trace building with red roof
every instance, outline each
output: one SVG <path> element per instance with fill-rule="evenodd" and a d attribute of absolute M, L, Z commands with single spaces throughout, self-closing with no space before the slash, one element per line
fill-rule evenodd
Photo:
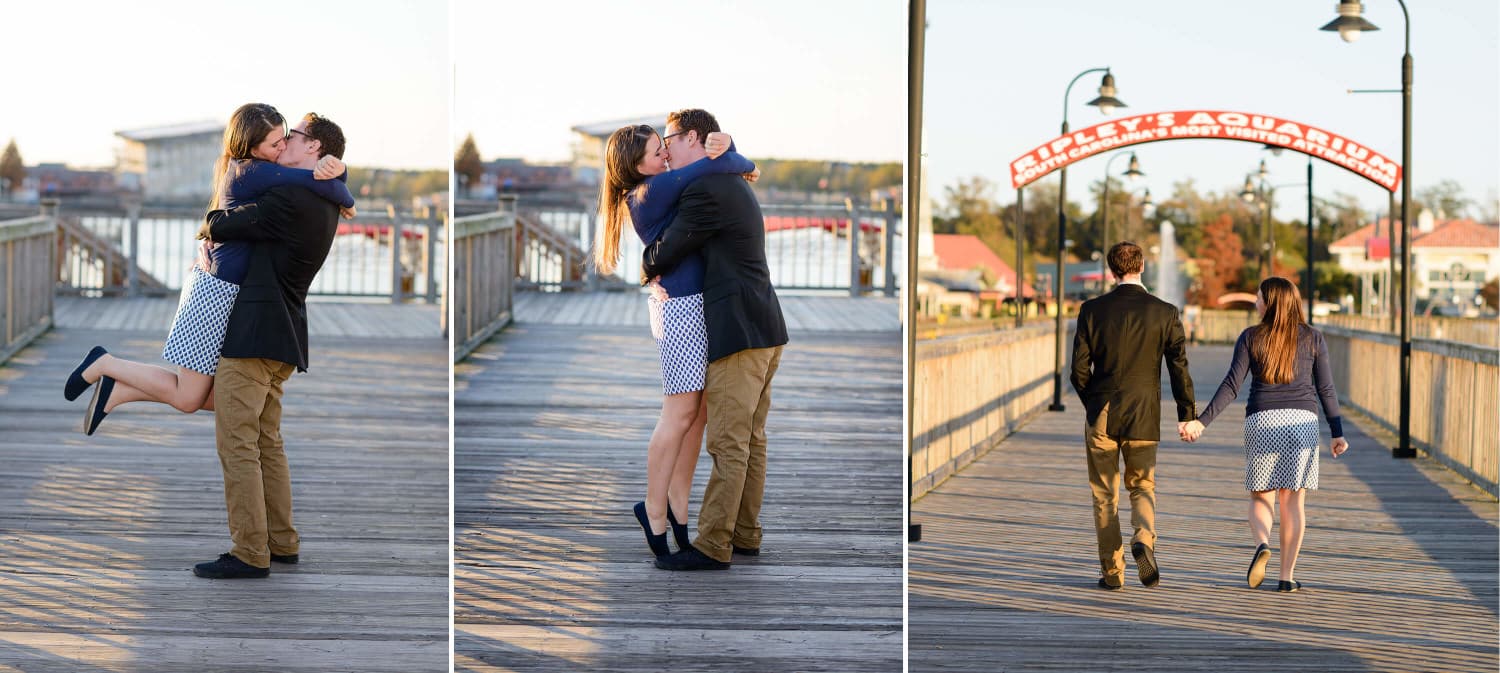
<path fill-rule="evenodd" d="M 1451 307 L 1465 314 L 1477 311 L 1480 288 L 1490 280 L 1500 276 L 1500 227 L 1483 224 L 1470 219 L 1437 220 L 1428 210 L 1418 216 L 1412 242 L 1413 293 L 1416 299 L 1435 307 Z M 1390 282 L 1390 219 L 1382 218 L 1333 242 L 1329 247 L 1331 256 L 1344 270 L 1360 277 L 1367 307 L 1381 307 L 1386 288 L 1395 287 Z M 1397 222 L 1395 233 L 1398 239 L 1396 254 L 1400 254 L 1400 228 Z M 1374 313 L 1384 313 L 1379 308 L 1375 308 Z"/>

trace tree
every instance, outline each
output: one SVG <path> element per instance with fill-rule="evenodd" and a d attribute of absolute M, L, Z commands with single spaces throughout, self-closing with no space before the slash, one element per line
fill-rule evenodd
<path fill-rule="evenodd" d="M 454 169 L 455 175 L 463 178 L 459 181 L 463 186 L 465 196 L 469 195 L 472 185 L 477 184 L 481 181 L 484 173 L 484 166 L 471 132 L 466 137 L 455 156 Z"/>
<path fill-rule="evenodd" d="M 1201 240 L 1196 252 L 1200 267 L 1199 287 L 1195 302 L 1205 306 L 1216 306 L 1218 298 L 1227 292 L 1243 288 L 1241 274 L 1245 265 L 1242 239 L 1234 230 L 1234 219 L 1227 212 L 1203 227 Z"/>
<path fill-rule="evenodd" d="M 1493 309 L 1500 309 L 1500 279 L 1492 279 L 1482 287 L 1480 293 L 1484 301 L 1486 307 Z"/>
<path fill-rule="evenodd" d="M 1439 220 L 1453 219 L 1465 217 L 1474 202 L 1464 195 L 1462 186 L 1456 181 L 1450 179 L 1422 189 L 1415 194 L 1414 202 L 1419 214 L 1423 208 L 1431 209 Z"/>
<path fill-rule="evenodd" d="M 25 166 L 14 139 L 11 139 L 0 156 L 0 194 L 11 194 L 19 190 L 27 175 Z"/>

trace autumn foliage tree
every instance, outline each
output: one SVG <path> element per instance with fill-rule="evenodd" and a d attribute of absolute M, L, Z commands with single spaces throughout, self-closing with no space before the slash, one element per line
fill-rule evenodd
<path fill-rule="evenodd" d="M 463 186 L 466 197 L 472 185 L 479 183 L 484 173 L 484 166 L 472 134 L 468 134 L 455 156 L 454 169 L 455 175 L 463 178 L 460 182 Z"/>
<path fill-rule="evenodd" d="M 1228 292 L 1239 289 L 1241 273 L 1245 263 L 1242 238 L 1234 231 L 1232 217 L 1226 212 L 1203 227 L 1200 241 L 1195 253 L 1200 263 L 1199 289 L 1194 302 L 1204 306 L 1215 306 L 1219 298 Z"/>
<path fill-rule="evenodd" d="M 26 177 L 25 165 L 13 138 L 0 154 L 0 194 L 11 194 L 19 190 Z"/>

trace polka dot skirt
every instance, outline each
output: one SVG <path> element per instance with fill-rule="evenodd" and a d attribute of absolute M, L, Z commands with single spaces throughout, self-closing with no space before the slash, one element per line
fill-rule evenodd
<path fill-rule="evenodd" d="M 163 358 L 176 365 L 211 376 L 215 373 L 222 349 L 228 321 L 240 286 L 217 278 L 195 268 L 182 290 L 178 309 L 164 347 Z"/>
<path fill-rule="evenodd" d="M 659 352 L 664 396 L 704 390 L 707 364 L 707 340 L 703 297 L 702 293 L 679 297 L 672 297 L 663 302 L 652 296 L 648 298 L 652 333 L 657 342 Z"/>
<path fill-rule="evenodd" d="M 1251 414 L 1245 418 L 1244 439 L 1246 462 L 1245 485 L 1248 491 L 1261 491 L 1279 489 L 1315 489 L 1319 488 L 1318 454 L 1319 444 L 1318 417 L 1313 412 L 1299 409 L 1271 409 Z"/>

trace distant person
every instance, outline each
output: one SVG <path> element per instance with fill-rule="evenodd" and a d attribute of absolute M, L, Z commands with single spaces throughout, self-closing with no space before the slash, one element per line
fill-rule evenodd
<path fill-rule="evenodd" d="M 1269 537 L 1273 516 L 1273 492 L 1279 502 L 1281 516 L 1280 539 L 1281 558 L 1278 591 L 1295 593 L 1302 586 L 1293 576 L 1306 525 L 1304 506 L 1306 490 L 1319 488 L 1317 413 L 1320 407 L 1331 431 L 1331 454 L 1335 459 L 1348 450 L 1324 335 L 1304 322 L 1301 298 L 1295 285 L 1282 277 L 1270 277 L 1261 282 L 1255 302 L 1261 323 L 1244 330 L 1237 339 L 1229 372 L 1200 416 L 1180 430 L 1183 440 L 1196 441 L 1206 427 L 1234 400 L 1247 373 L 1253 376 L 1244 424 L 1245 488 L 1250 491 L 1249 522 L 1255 548 L 1246 579 L 1250 588 L 1260 587 L 1270 555 Z"/>
<path fill-rule="evenodd" d="M 106 415 L 124 403 L 146 401 L 166 404 L 184 413 L 213 409 L 212 384 L 232 307 L 249 268 L 252 245 L 246 242 L 229 242 L 215 245 L 195 263 L 183 285 L 179 306 L 165 344 L 163 358 L 177 367 L 176 371 L 112 356 L 101 345 L 93 348 L 69 377 L 65 387 L 65 399 L 72 401 L 96 382 L 101 382 L 86 409 L 82 431 L 92 436 Z M 328 154 L 313 170 L 277 164 L 288 140 L 284 117 L 271 105 L 254 103 L 241 106 L 232 114 L 223 136 L 223 149 L 215 167 L 216 187 L 208 209 L 231 208 L 253 202 L 275 186 L 296 184 L 308 188 L 352 217 L 355 200 L 345 185 L 347 172 L 340 158 Z"/>
<path fill-rule="evenodd" d="M 1119 284 L 1111 292 L 1083 303 L 1078 316 L 1073 351 L 1071 382 L 1086 410 L 1085 442 L 1101 573 L 1098 586 L 1109 591 L 1123 588 L 1125 567 L 1118 511 L 1120 467 L 1123 458 L 1124 482 L 1131 498 L 1133 534 L 1131 548 L 1141 584 L 1156 587 L 1161 579 L 1155 555 L 1155 467 L 1160 436 L 1161 366 L 1165 360 L 1178 413 L 1179 431 L 1195 417 L 1194 393 L 1186 356 L 1184 331 L 1176 307 L 1151 295 L 1142 283 L 1143 250 L 1133 242 L 1125 241 L 1111 246 L 1106 263 Z"/>
<path fill-rule="evenodd" d="M 687 525 L 693 477 L 702 443 L 707 414 L 703 397 L 708 351 L 703 292 L 704 263 L 701 255 L 694 253 L 650 282 L 652 291 L 647 301 L 652 333 L 658 345 L 663 397 L 660 415 L 647 447 L 647 487 L 645 500 L 634 505 L 634 513 L 653 555 L 663 558 L 672 552 L 665 536 L 669 525 L 679 550 L 690 548 Z M 731 137 L 721 133 L 708 133 L 703 142 L 707 159 L 671 170 L 665 141 L 650 124 L 620 127 L 606 142 L 604 177 L 600 194 L 600 215 L 604 225 L 599 230 L 593 253 L 595 266 L 602 275 L 614 274 L 618 266 L 623 223 L 628 218 L 636 234 L 645 245 L 655 241 L 674 218 L 682 192 L 697 179 L 710 174 L 744 175 L 752 180 L 759 176 L 755 164 L 734 151 Z"/>

